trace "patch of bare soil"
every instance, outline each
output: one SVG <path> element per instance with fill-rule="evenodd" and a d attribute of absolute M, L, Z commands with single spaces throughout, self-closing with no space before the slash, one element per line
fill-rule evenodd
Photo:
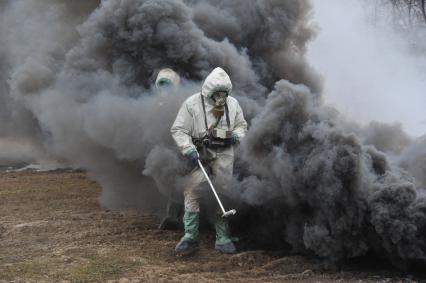
<path fill-rule="evenodd" d="M 372 267 L 348 268 L 339 271 L 324 268 L 324 264 L 312 257 L 296 256 L 281 257 L 262 251 L 244 251 L 234 255 L 222 255 L 215 251 L 213 233 L 202 233 L 200 252 L 191 258 L 177 258 L 172 251 L 182 232 L 161 231 L 157 229 L 159 219 L 151 215 L 142 215 L 132 211 L 113 211 L 102 209 L 98 203 L 100 189 L 96 182 L 89 180 L 83 172 L 0 172 L 0 282 L 183 282 L 402 282 L 411 282 L 416 280 L 392 270 Z"/>

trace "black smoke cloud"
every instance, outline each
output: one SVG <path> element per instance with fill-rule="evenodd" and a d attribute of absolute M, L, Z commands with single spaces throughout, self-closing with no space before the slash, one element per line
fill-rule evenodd
<path fill-rule="evenodd" d="M 48 154 L 66 162 L 72 166 L 86 169 L 102 186 L 101 204 L 110 207 L 134 207 L 157 210 L 162 207 L 163 196 L 181 190 L 185 165 L 170 137 L 169 129 L 182 101 L 200 88 L 201 81 L 214 67 L 221 66 L 230 74 L 234 85 L 233 95 L 239 100 L 251 125 L 249 133 L 238 149 L 232 198 L 256 210 L 264 226 L 252 232 L 265 231 L 259 245 L 268 243 L 273 233 L 276 246 L 288 245 L 296 252 L 311 251 L 320 256 L 338 260 L 364 255 L 372 250 L 400 265 L 415 261 L 425 262 L 425 197 L 419 181 L 371 144 L 378 143 L 368 131 L 345 127 L 336 111 L 321 104 L 321 79 L 305 60 L 306 44 L 316 35 L 309 23 L 311 9 L 309 1 L 225 1 L 221 0 L 189 1 L 110 0 L 102 1 L 21 1 L 3 2 L 0 32 L 0 59 L 2 63 L 0 78 L 2 121 L 0 125 L 3 136 L 19 135 L 36 143 Z M 166 100 L 156 95 L 151 85 L 156 72 L 162 67 L 171 67 L 183 76 L 184 85 Z M 401 160 L 412 173 L 417 169 L 415 158 Z M 420 171 L 414 174 L 418 179 L 425 178 Z M 9 127 L 8 121 L 14 121 L 16 127 Z M 265 209 L 272 213 L 262 214 Z"/>
<path fill-rule="evenodd" d="M 345 134 L 345 130 L 336 126 L 335 112 L 317 103 L 309 89 L 301 85 L 294 85 L 286 81 L 281 81 L 276 84 L 275 89 L 269 96 L 266 105 L 252 123 L 250 130 L 242 146 L 241 158 L 248 164 L 248 171 L 253 173 L 257 181 L 236 181 L 236 186 L 245 202 L 251 203 L 255 206 L 267 207 L 265 218 L 259 221 L 268 227 L 272 222 L 282 235 L 296 252 L 308 249 L 323 257 L 339 260 L 363 255 L 372 250 L 389 259 L 395 264 L 403 268 L 408 261 L 424 261 L 425 257 L 424 233 L 426 228 L 425 214 L 426 202 L 424 189 L 416 187 L 416 182 L 410 174 L 389 162 L 386 155 L 372 146 L 367 146 L 362 143 L 361 138 L 353 134 Z M 272 211 L 280 211 L 279 216 L 270 217 Z M 282 217 L 282 221 L 278 223 L 274 217 Z"/>

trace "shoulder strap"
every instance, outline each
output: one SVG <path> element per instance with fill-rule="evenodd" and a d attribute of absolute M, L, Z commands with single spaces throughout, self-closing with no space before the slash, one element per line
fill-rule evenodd
<path fill-rule="evenodd" d="M 229 112 L 227 103 L 225 103 L 225 108 L 226 120 L 228 128 L 228 130 L 231 130 L 229 115 Z"/>
<path fill-rule="evenodd" d="M 204 114 L 204 118 L 205 122 L 206 133 L 208 133 L 208 128 L 207 117 L 205 108 L 205 104 L 203 95 L 200 93 L 202 105 L 203 110 Z"/>

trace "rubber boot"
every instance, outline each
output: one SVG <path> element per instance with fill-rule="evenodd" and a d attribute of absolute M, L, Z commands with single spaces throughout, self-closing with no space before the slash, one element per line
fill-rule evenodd
<path fill-rule="evenodd" d="M 223 217 L 219 216 L 217 216 L 215 224 L 216 234 L 216 236 L 215 249 L 221 252 L 221 253 L 230 254 L 236 253 L 236 248 L 232 241 L 230 237 L 229 226 L 228 222 Z"/>
<path fill-rule="evenodd" d="M 183 219 L 185 234 L 178 243 L 175 248 L 175 250 L 178 255 L 185 256 L 189 255 L 197 251 L 199 243 L 198 239 L 199 231 L 198 233 L 199 223 L 199 212 L 189 212 L 185 211 Z"/>
<path fill-rule="evenodd" d="M 174 202 L 172 198 L 168 198 L 167 209 L 167 215 L 162 221 L 158 228 L 161 230 L 177 230 L 181 227 L 181 223 L 179 220 L 179 218 L 183 205 L 179 203 L 175 202 Z"/>

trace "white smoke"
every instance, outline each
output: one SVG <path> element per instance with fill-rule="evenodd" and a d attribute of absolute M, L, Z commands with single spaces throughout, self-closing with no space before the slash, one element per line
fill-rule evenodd
<path fill-rule="evenodd" d="M 426 43 L 424 39 L 426 35 L 426 26 L 419 26 L 423 30 L 418 30 L 414 27 L 407 33 L 402 34 L 400 30 L 395 30 L 390 22 L 383 20 L 390 18 L 391 9 L 387 5 L 375 6 L 376 1 L 352 0 L 314 0 L 314 20 L 318 25 L 320 29 L 317 39 L 310 44 L 308 56 L 310 61 L 320 72 L 325 77 L 324 98 L 327 103 L 332 104 L 342 113 L 353 120 L 365 124 L 373 120 L 389 123 L 400 122 L 403 128 L 411 136 L 416 137 L 426 135 Z"/>

